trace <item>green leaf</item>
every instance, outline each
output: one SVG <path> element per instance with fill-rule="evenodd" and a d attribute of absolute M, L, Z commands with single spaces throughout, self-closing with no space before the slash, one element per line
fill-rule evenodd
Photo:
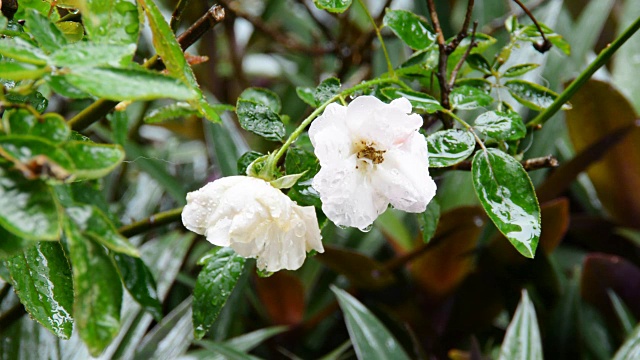
<path fill-rule="evenodd" d="M 450 95 L 450 102 L 455 109 L 464 110 L 469 110 L 481 107 L 485 107 L 489 105 L 493 102 L 493 98 L 485 92 L 478 88 L 467 85 L 462 85 L 452 89 Z"/>
<path fill-rule="evenodd" d="M 348 293 L 332 285 L 331 290 L 335 293 L 341 308 L 343 312 L 348 331 L 358 359 L 393 359 L 400 360 L 409 358 L 399 343 L 377 318 L 361 303 Z"/>
<path fill-rule="evenodd" d="M 48 77 L 48 85 L 57 93 L 63 96 L 73 99 L 81 99 L 90 98 L 91 95 L 83 91 L 72 85 L 66 80 L 65 76 L 59 75 L 53 75 Z"/>
<path fill-rule="evenodd" d="M 280 99 L 277 94 L 270 90 L 262 88 L 253 87 L 245 89 L 240 95 L 238 99 L 248 100 L 260 104 L 267 106 L 270 109 L 276 114 L 280 113 L 282 107 Z"/>
<path fill-rule="evenodd" d="M 156 72 L 146 71 L 138 69 L 90 68 L 74 68 L 71 72 L 65 75 L 65 79 L 72 85 L 81 90 L 95 96 L 115 101 L 136 100 L 150 100 L 162 98 L 171 98 L 179 100 L 188 100 L 197 98 L 198 94 L 178 79 L 162 75 Z"/>
<path fill-rule="evenodd" d="M 151 111 L 145 116 L 144 121 L 147 123 L 159 123 L 171 120 L 175 120 L 199 115 L 199 111 L 193 108 L 189 103 L 179 102 L 171 104 L 158 108 Z"/>
<path fill-rule="evenodd" d="M 84 37 L 84 30 L 85 32 L 84 26 L 80 23 L 72 21 L 64 21 L 55 23 L 62 32 L 69 43 L 73 43 L 81 41 Z"/>
<path fill-rule="evenodd" d="M 37 112 L 42 113 L 45 111 L 48 105 L 48 100 L 41 93 L 37 91 L 33 91 L 26 95 L 21 94 L 20 92 L 15 92 L 11 91 L 7 93 L 6 92 L 5 97 L 8 102 L 15 103 L 20 103 L 24 104 L 29 105 L 34 108 Z"/>
<path fill-rule="evenodd" d="M 632 360 L 637 359 L 640 354 L 640 324 L 635 329 L 632 334 L 629 335 L 623 344 L 618 351 L 614 354 L 613 360 Z"/>
<path fill-rule="evenodd" d="M 245 259 L 239 256 L 231 248 L 220 248 L 215 250 L 215 255 L 209 259 L 199 274 L 196 283 L 193 295 L 193 319 L 194 335 L 196 339 L 200 339 L 204 336 L 216 319 L 236 284 L 245 264 Z"/>
<path fill-rule="evenodd" d="M 246 175 L 248 166 L 254 161 L 259 158 L 265 155 L 261 153 L 254 151 L 249 151 L 245 153 L 238 159 L 237 164 L 237 174 L 240 175 Z"/>
<path fill-rule="evenodd" d="M 549 89 L 537 84 L 522 80 L 509 80 L 504 84 L 512 96 L 521 104 L 531 109 L 539 111 L 543 110 L 551 105 L 558 96 L 558 94 Z M 571 109 L 571 105 L 566 104 L 562 106 L 563 111 Z"/>
<path fill-rule="evenodd" d="M 315 100 L 314 94 L 315 90 L 314 88 L 306 87 L 297 87 L 296 89 L 296 93 L 301 100 L 307 104 L 312 107 L 317 107 L 318 105 Z"/>
<path fill-rule="evenodd" d="M 17 60 L 17 61 L 37 65 L 47 65 L 48 57 L 38 48 L 32 45 L 26 41 L 20 38 L 4 38 L 0 40 L 0 55 Z"/>
<path fill-rule="evenodd" d="M 436 99 L 429 95 L 420 92 L 409 90 L 394 88 L 383 88 L 381 91 L 383 95 L 392 100 L 404 97 L 411 103 L 414 112 L 425 112 L 430 114 L 444 109 Z"/>
<path fill-rule="evenodd" d="M 461 79 L 457 79 L 455 85 L 458 87 L 464 86 L 468 86 L 476 88 L 483 91 L 488 94 L 490 94 L 493 86 L 491 82 L 485 79 L 481 78 L 465 78 Z"/>
<path fill-rule="evenodd" d="M 141 258 L 118 253 L 113 253 L 113 257 L 123 283 L 131 296 L 148 312 L 153 316 L 156 321 L 162 320 L 162 306 L 158 296 L 156 283 L 150 270 Z"/>
<path fill-rule="evenodd" d="M 305 173 L 288 193 L 289 197 L 300 205 L 305 206 L 312 206 L 321 207 L 319 195 L 311 185 L 313 177 L 317 174 L 320 169 L 320 165 L 318 160 L 314 154 L 308 136 L 304 136 L 297 141 L 295 146 L 290 147 L 286 154 L 285 161 L 285 169 L 287 174 L 292 174 Z M 307 143 L 308 147 L 303 146 Z"/>
<path fill-rule="evenodd" d="M 383 25 L 388 27 L 406 44 L 411 48 L 415 50 L 422 50 L 426 49 L 435 42 L 436 36 L 431 27 L 425 19 L 409 11 L 401 10 L 387 10 L 383 19 Z"/>
<path fill-rule="evenodd" d="M 69 252 L 67 255 L 71 262 L 73 273 L 73 281 L 75 296 L 73 311 L 76 327 L 81 338 L 94 357 L 100 354 L 118 334 L 120 327 L 120 312 L 122 301 L 122 286 L 116 269 L 102 246 L 94 243 L 88 238 L 82 235 L 77 227 L 71 220 L 67 219 L 64 224 L 65 237 Z"/>
<path fill-rule="evenodd" d="M 106 44 L 99 44 L 83 42 L 78 43 L 70 44 L 62 47 L 51 54 L 51 62 L 55 65 L 61 67 L 70 67 L 74 68 L 81 67 L 96 67 L 108 65 L 119 67 L 125 57 L 132 57 L 136 49 L 135 44 L 124 45 Z"/>
<path fill-rule="evenodd" d="M 304 171 L 306 172 L 296 174 L 286 175 L 278 178 L 269 182 L 271 186 L 272 186 L 277 189 L 288 189 L 294 186 L 302 176 L 304 176 L 307 171 Z"/>
<path fill-rule="evenodd" d="M 429 157 L 429 167 L 448 167 L 456 164 L 464 160 L 474 152 L 476 140 L 471 132 L 452 129 L 435 132 L 427 137 Z"/>
<path fill-rule="evenodd" d="M 3 239 L 0 242 L 0 267 L 1 269 L 2 259 L 6 258 L 11 257 L 25 250 L 28 246 L 33 245 L 33 243 L 21 237 L 15 235 L 9 232 L 0 226 L 0 239 Z"/>
<path fill-rule="evenodd" d="M 521 164 L 512 157 L 497 149 L 489 149 L 485 151 L 478 151 L 472 161 L 472 174 L 475 191 L 484 209 L 496 226 L 521 254 L 529 258 L 533 258 L 538 244 L 541 229 L 540 218 L 540 209 L 531 180 Z"/>
<path fill-rule="evenodd" d="M 74 292 L 70 266 L 59 242 L 39 242 L 22 253 L 6 261 L 7 266 L 11 274 L 12 284 L 21 302 L 32 317 L 55 335 L 63 339 L 69 339 L 72 333 L 73 323 L 72 311 Z"/>
<path fill-rule="evenodd" d="M 87 205 L 79 205 L 66 208 L 66 212 L 70 219 L 74 221 L 82 235 L 90 238 L 100 243 L 113 251 L 135 257 L 139 257 L 140 255 L 136 247 L 131 244 L 127 239 L 120 234 L 107 216 L 100 210 L 94 206 L 86 204 Z"/>
<path fill-rule="evenodd" d="M 38 241 L 43 240 L 59 240 L 61 227 L 61 211 L 51 188 L 41 181 L 27 181 L 18 172 L 8 171 L 0 167 L 0 213 L 0 225 L 13 234 L 26 239 Z"/>
<path fill-rule="evenodd" d="M 285 134 L 285 128 L 279 116 L 268 107 L 268 106 L 247 100 L 239 99 L 236 106 L 236 110 L 241 127 L 246 130 L 254 133 L 272 141 L 282 141 Z"/>
<path fill-rule="evenodd" d="M 40 177 L 61 180 L 66 180 L 70 178 L 75 168 L 71 159 L 65 152 L 57 147 L 56 144 L 42 138 L 28 135 L 10 135 L 0 138 L 0 155 L 11 162 L 22 171 L 25 176 L 31 179 Z"/>
<path fill-rule="evenodd" d="M 347 10 L 350 6 L 353 0 L 314 0 L 315 6 L 320 9 L 335 13 L 342 13 Z"/>
<path fill-rule="evenodd" d="M 483 73 L 491 76 L 492 72 L 491 66 L 489 63 L 482 55 L 478 54 L 470 54 L 466 59 L 466 61 L 470 67 Z"/>
<path fill-rule="evenodd" d="M 610 288 L 607 289 L 607 294 L 611 302 L 614 311 L 620 323 L 625 335 L 628 336 L 633 332 L 633 327 L 637 322 L 629 308 L 625 305 L 624 301 L 617 295 L 615 291 Z"/>
<path fill-rule="evenodd" d="M 202 116 L 213 122 L 220 122 L 221 120 L 218 114 L 208 103 L 204 95 L 199 87 L 194 74 L 190 66 L 185 59 L 184 54 L 169 25 L 166 21 L 154 2 L 149 0 L 139 0 L 147 15 L 153 35 L 153 41 L 154 47 L 162 59 L 170 75 L 174 76 L 186 83 L 195 96 L 182 99 L 188 100 L 191 105 L 199 110 Z"/>
<path fill-rule="evenodd" d="M 331 77 L 324 80 L 318 85 L 314 91 L 313 95 L 315 102 L 318 106 L 328 101 L 339 93 L 341 85 L 340 80 L 334 77 Z"/>
<path fill-rule="evenodd" d="M 4 80 L 12 80 L 16 81 L 38 79 L 44 76 L 48 72 L 48 68 L 30 64 L 20 63 L 9 61 L 0 60 L 0 78 Z"/>
<path fill-rule="evenodd" d="M 520 115 L 516 112 L 506 111 L 508 112 L 492 111 L 488 111 L 477 117 L 474 123 L 474 128 L 482 134 L 498 140 L 517 140 L 526 137 L 526 128 Z"/>
<path fill-rule="evenodd" d="M 522 298 L 508 327 L 500 351 L 499 360 L 543 360 L 543 353 L 539 329 L 534 306 L 530 299 L 526 290 L 522 290 Z"/>
<path fill-rule="evenodd" d="M 132 44 L 136 44 L 138 40 L 140 19 L 139 20 L 138 8 L 133 0 L 86 0 L 86 9 L 82 14 L 87 36 L 95 43 L 104 43 L 125 45 Z"/>
<path fill-rule="evenodd" d="M 425 244 L 430 242 L 434 235 L 436 231 L 438 224 L 440 216 L 440 207 L 438 203 L 435 199 L 432 199 L 423 213 L 418 214 L 418 221 L 422 234 L 423 241 Z"/>
<path fill-rule="evenodd" d="M 546 38 L 555 46 L 567 55 L 570 55 L 571 51 L 570 45 L 561 35 L 557 34 L 551 29 L 544 24 L 540 23 L 541 28 L 542 28 Z M 527 41 L 534 43 L 542 43 L 543 41 L 538 29 L 533 23 L 521 29 L 518 35 L 519 39 Z"/>
<path fill-rule="evenodd" d="M 120 111 L 115 111 L 108 115 L 107 114 L 107 118 L 111 124 L 111 128 L 113 133 L 113 142 L 121 146 L 125 145 L 129 130 L 128 127 L 129 119 L 126 110 L 122 110 Z"/>
<path fill-rule="evenodd" d="M 529 63 L 525 64 L 521 64 L 513 66 L 509 68 L 504 72 L 502 76 L 505 77 L 517 77 L 525 74 L 539 67 L 539 64 Z"/>
<path fill-rule="evenodd" d="M 198 344 L 209 350 L 211 353 L 222 355 L 223 358 L 227 360 L 258 360 L 260 359 L 245 353 L 231 346 L 224 344 L 213 342 L 198 342 Z"/>
<path fill-rule="evenodd" d="M 64 144 L 63 148 L 67 153 L 72 162 L 75 164 L 74 174 L 79 178 L 84 179 L 91 179 L 100 178 L 105 176 L 121 163 L 125 156 L 124 150 L 118 145 L 100 144 L 84 141 L 69 141 Z"/>
<path fill-rule="evenodd" d="M 3 125 L 5 130 L 8 134 L 19 135 L 30 135 L 48 140 L 52 142 L 59 143 L 67 140 L 70 135 L 71 131 L 66 122 L 61 116 L 55 113 L 51 113 L 43 114 L 40 118 L 36 117 L 33 113 L 24 109 L 12 109 L 6 111 L 3 120 Z"/>
<path fill-rule="evenodd" d="M 51 53 L 67 43 L 67 41 L 64 35 L 61 31 L 51 20 L 34 9 L 27 9 L 25 12 L 25 26 L 30 34 L 31 34 L 45 52 Z"/>

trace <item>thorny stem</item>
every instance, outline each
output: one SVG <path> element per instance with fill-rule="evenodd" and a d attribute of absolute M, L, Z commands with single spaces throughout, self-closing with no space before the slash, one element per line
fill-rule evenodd
<path fill-rule="evenodd" d="M 152 215 L 148 218 L 120 227 L 118 230 L 120 234 L 126 237 L 131 237 L 152 229 L 156 227 L 168 224 L 180 220 L 183 208 L 181 207 Z"/>
<path fill-rule="evenodd" d="M 552 45 L 550 41 L 546 37 L 543 30 L 539 24 L 537 20 L 530 10 L 519 0 L 512 0 L 518 4 L 518 5 L 526 14 L 533 22 L 537 28 L 543 40 L 542 44 L 534 43 L 534 47 L 538 52 L 543 53 L 551 49 Z"/>
<path fill-rule="evenodd" d="M 612 43 L 603 50 L 600 53 L 592 63 L 565 89 L 550 106 L 540 113 L 532 120 L 526 124 L 529 127 L 537 127 L 541 126 L 552 117 L 555 113 L 559 111 L 564 104 L 569 101 L 574 94 L 584 85 L 599 68 L 606 64 L 613 54 L 636 32 L 640 29 L 640 16 Z"/>
<path fill-rule="evenodd" d="M 371 23 L 377 36 L 384 54 L 390 76 L 394 78 L 394 71 L 385 43 L 383 39 L 379 28 L 376 22 L 369 11 L 367 7 L 362 0 L 357 0 L 363 9 Z"/>

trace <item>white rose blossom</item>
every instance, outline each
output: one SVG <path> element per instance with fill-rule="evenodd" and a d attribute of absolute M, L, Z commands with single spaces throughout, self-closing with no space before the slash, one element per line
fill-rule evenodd
<path fill-rule="evenodd" d="M 257 258 L 257 267 L 268 272 L 275 272 L 283 269 L 296 270 L 302 266 L 307 252 L 314 250 L 320 253 L 324 252 L 319 228 L 314 208 L 310 206 L 304 207 L 299 206 L 280 191 L 261 179 L 244 176 L 232 176 L 222 178 L 208 184 L 198 190 L 187 194 L 187 204 L 182 213 L 182 220 L 185 227 L 193 232 L 204 235 L 208 241 L 215 245 L 229 247 L 244 258 Z"/>
<path fill-rule="evenodd" d="M 323 114 L 314 121 L 309 130 L 309 135 L 322 168 L 313 179 L 312 186 L 320 195 L 323 210 L 327 217 L 337 225 L 355 227 L 364 230 L 368 229 L 376 218 L 387 209 L 389 204 L 398 209 L 409 212 L 422 212 L 435 195 L 436 185 L 428 171 L 428 149 L 426 139 L 418 130 L 422 124 L 422 118 L 416 114 L 411 114 L 412 106 L 406 98 L 399 98 L 387 104 L 372 96 L 359 96 L 346 107 L 335 103 L 328 105 Z"/>

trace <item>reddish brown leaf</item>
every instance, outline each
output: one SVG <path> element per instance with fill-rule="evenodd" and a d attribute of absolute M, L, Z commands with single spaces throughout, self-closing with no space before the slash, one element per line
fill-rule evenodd
<path fill-rule="evenodd" d="M 551 254 L 563 239 L 568 229 L 570 216 L 569 211 L 569 202 L 567 198 L 562 197 L 552 201 L 547 202 L 541 205 L 541 216 L 542 230 L 539 245 L 546 254 Z"/>
<path fill-rule="evenodd" d="M 289 271 L 280 271 L 269 277 L 256 279 L 256 288 L 258 296 L 268 315 L 275 325 L 294 325 L 300 323 L 304 317 L 305 309 L 305 297 L 303 285 L 299 279 Z"/>

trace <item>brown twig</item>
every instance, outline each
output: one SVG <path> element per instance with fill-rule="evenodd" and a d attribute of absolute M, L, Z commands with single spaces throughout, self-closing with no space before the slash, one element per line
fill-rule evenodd
<path fill-rule="evenodd" d="M 552 155 L 547 155 L 549 156 L 528 159 L 520 162 L 521 164 L 526 171 L 531 171 L 546 168 L 553 168 L 558 166 L 559 164 L 558 160 Z M 452 166 L 444 169 L 455 170 L 470 171 L 472 163 L 471 161 L 464 161 Z"/>
<path fill-rule="evenodd" d="M 512 0 L 517 3 L 520 7 L 533 22 L 537 28 L 543 40 L 543 43 L 534 43 L 533 46 L 539 53 L 544 53 L 552 48 L 552 44 L 546 37 L 543 30 L 535 17 L 529 9 L 519 0 Z"/>
<path fill-rule="evenodd" d="M 476 46 L 475 41 L 476 32 L 478 23 L 476 20 L 473 25 L 473 28 L 471 37 L 471 41 L 465 52 L 456 65 L 452 71 L 449 83 L 449 88 L 452 88 L 454 85 L 459 71 L 462 67 L 464 63 L 469 55 L 472 49 Z"/>
<path fill-rule="evenodd" d="M 122 236 L 129 237 L 135 236 L 154 228 L 164 225 L 179 221 L 181 218 L 182 208 L 177 208 L 171 210 L 155 214 L 147 218 L 119 228 L 118 231 Z"/>
<path fill-rule="evenodd" d="M 482 32 L 490 35 L 499 29 L 503 28 L 505 26 L 505 22 L 509 17 L 514 16 L 519 18 L 525 15 L 525 11 L 518 9 L 502 17 L 493 20 L 487 24 L 482 28 Z M 545 2 L 545 0 L 538 0 L 538 1 L 529 5 L 528 8 L 531 12 L 534 10 Z"/>
<path fill-rule="evenodd" d="M 449 54 L 453 52 L 464 38 L 468 37 L 468 30 L 470 23 L 474 4 L 474 0 L 469 0 L 465 15 L 464 23 L 463 24 L 461 30 L 457 35 L 447 47 L 447 50 Z M 474 27 L 474 33 L 476 28 L 477 24 Z"/>
<path fill-rule="evenodd" d="M 224 8 L 218 5 L 214 5 L 190 27 L 184 32 L 177 37 L 177 40 L 180 44 L 183 51 L 184 51 L 196 42 L 205 33 L 211 29 L 217 24 L 224 20 L 225 14 Z"/>

